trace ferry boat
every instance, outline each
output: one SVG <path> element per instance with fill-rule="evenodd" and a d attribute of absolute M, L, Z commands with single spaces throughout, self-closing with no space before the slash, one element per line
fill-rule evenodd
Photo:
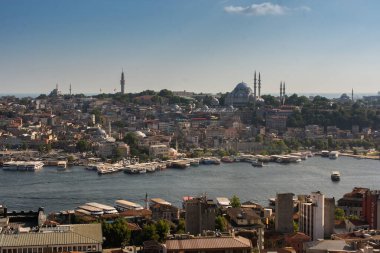
<path fill-rule="evenodd" d="M 191 160 L 190 162 L 190 166 L 197 167 L 199 166 L 199 160 Z"/>
<path fill-rule="evenodd" d="M 338 171 L 332 171 L 331 176 L 331 180 L 334 181 L 340 181 L 340 172 Z"/>
<path fill-rule="evenodd" d="M 329 151 L 327 150 L 322 150 L 320 154 L 322 157 L 329 157 Z"/>
<path fill-rule="evenodd" d="M 329 158 L 332 159 L 337 159 L 339 155 L 339 151 L 331 151 L 329 154 Z"/>
<path fill-rule="evenodd" d="M 174 161 L 172 162 L 170 167 L 173 168 L 185 169 L 186 168 L 190 166 L 190 163 L 186 162 L 188 161 L 181 160 L 177 160 L 179 161 Z"/>
<path fill-rule="evenodd" d="M 257 161 L 259 160 L 256 160 L 252 161 L 251 165 L 254 167 L 263 167 L 263 162 Z"/>
<path fill-rule="evenodd" d="M 3 170 L 16 171 L 36 171 L 41 170 L 44 165 L 44 163 L 40 161 L 9 161 L 11 162 L 7 162 L 3 163 Z"/>
<path fill-rule="evenodd" d="M 220 164 L 220 160 L 214 157 L 209 157 L 207 158 L 203 158 L 202 160 L 202 164 L 208 165 L 215 164 L 213 165 L 218 165 Z"/>
<path fill-rule="evenodd" d="M 233 163 L 234 161 L 233 157 L 229 156 L 225 156 L 221 158 L 221 161 L 225 163 Z"/>
<path fill-rule="evenodd" d="M 135 167 L 133 167 L 129 166 L 131 167 L 127 167 L 124 169 L 124 173 L 129 174 L 139 174 L 139 170 Z"/>

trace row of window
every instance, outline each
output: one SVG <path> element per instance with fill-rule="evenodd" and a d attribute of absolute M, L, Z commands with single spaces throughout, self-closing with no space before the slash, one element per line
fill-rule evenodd
<path fill-rule="evenodd" d="M 45 247 L 25 248 L 19 248 L 5 249 L 3 248 L 1 252 L 4 253 L 57 253 L 62 252 L 79 251 L 94 252 L 98 251 L 97 245 L 85 245 L 81 246 L 67 246 L 61 247 L 57 246 L 51 247 Z"/>

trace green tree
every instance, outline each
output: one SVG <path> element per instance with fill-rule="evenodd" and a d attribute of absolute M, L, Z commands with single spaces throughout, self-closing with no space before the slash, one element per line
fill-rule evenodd
<path fill-rule="evenodd" d="M 127 221 L 121 218 L 118 219 L 111 223 L 105 222 L 107 221 L 102 221 L 102 225 L 103 235 L 106 239 L 104 242 L 103 246 L 107 248 L 114 247 L 120 247 L 123 245 L 128 245 L 130 240 L 131 233 L 128 227 L 128 225 Z"/>
<path fill-rule="evenodd" d="M 231 202 L 231 206 L 234 208 L 240 207 L 241 205 L 239 197 L 238 197 L 235 195 L 233 195 L 230 202 Z"/>
<path fill-rule="evenodd" d="M 179 221 L 176 231 L 177 234 L 184 234 L 186 230 L 185 229 L 185 220 L 181 218 L 180 220 L 179 218 Z"/>
<path fill-rule="evenodd" d="M 344 220 L 345 214 L 343 209 L 337 207 L 336 209 L 335 207 L 335 219 L 338 220 Z"/>
<path fill-rule="evenodd" d="M 299 228 L 299 225 L 297 221 L 296 223 L 293 219 L 293 226 L 294 232 L 298 232 Z"/>
<path fill-rule="evenodd" d="M 215 228 L 221 231 L 222 232 L 228 231 L 227 230 L 227 221 L 224 216 L 220 216 L 220 215 L 216 217 L 215 222 Z"/>
<path fill-rule="evenodd" d="M 76 145 L 76 147 L 77 151 L 82 152 L 90 151 L 91 149 L 91 145 L 88 141 L 84 140 L 79 140 Z"/>
<path fill-rule="evenodd" d="M 141 235 L 141 242 L 152 240 L 157 241 L 159 240 L 159 236 L 157 232 L 156 227 L 154 224 L 145 224 L 143 227 L 143 229 Z"/>
<path fill-rule="evenodd" d="M 158 237 L 159 242 L 164 242 L 168 234 L 169 234 L 170 226 L 169 222 L 167 220 L 161 219 L 156 224 L 156 229 Z"/>
<path fill-rule="evenodd" d="M 159 96 L 168 98 L 173 97 L 173 92 L 169 90 L 165 89 L 162 89 L 158 94 Z"/>
<path fill-rule="evenodd" d="M 133 132 L 128 132 L 123 139 L 124 142 L 128 144 L 131 148 L 136 148 L 138 143 L 138 139 L 136 134 Z"/>

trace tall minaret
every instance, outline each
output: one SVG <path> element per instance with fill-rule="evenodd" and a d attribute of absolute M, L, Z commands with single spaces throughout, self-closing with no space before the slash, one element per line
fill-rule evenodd
<path fill-rule="evenodd" d="M 352 91 L 351 98 L 353 102 L 354 100 L 354 92 L 352 87 Z"/>
<path fill-rule="evenodd" d="M 254 100 L 256 100 L 257 96 L 256 98 L 257 92 L 257 84 L 256 71 L 254 73 Z"/>
<path fill-rule="evenodd" d="M 121 86 L 121 94 L 125 94 L 125 84 L 124 73 L 122 69 L 120 84 Z"/>
<path fill-rule="evenodd" d="M 286 93 L 285 88 L 285 81 L 284 80 L 283 85 L 282 89 L 283 87 L 282 94 L 282 103 L 284 106 L 285 102 L 285 97 Z"/>
<path fill-rule="evenodd" d="M 260 73 L 259 71 L 258 82 L 258 97 L 261 98 L 261 78 Z"/>
<path fill-rule="evenodd" d="M 280 83 L 280 101 L 282 101 L 282 80 Z"/>
<path fill-rule="evenodd" d="M 72 94 L 72 87 L 70 82 L 69 93 L 70 91 L 70 97 Z"/>

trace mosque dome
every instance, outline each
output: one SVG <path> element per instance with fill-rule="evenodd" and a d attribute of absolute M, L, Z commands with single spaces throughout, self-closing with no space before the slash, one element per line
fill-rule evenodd
<path fill-rule="evenodd" d="M 241 106 L 245 106 L 250 102 L 252 102 L 254 98 L 253 93 L 250 87 L 244 82 L 239 82 L 236 86 L 231 93 L 228 94 L 225 101 L 226 105 Z"/>
<path fill-rule="evenodd" d="M 140 131 L 135 131 L 136 136 L 140 138 L 144 138 L 147 136 L 145 134 Z"/>

